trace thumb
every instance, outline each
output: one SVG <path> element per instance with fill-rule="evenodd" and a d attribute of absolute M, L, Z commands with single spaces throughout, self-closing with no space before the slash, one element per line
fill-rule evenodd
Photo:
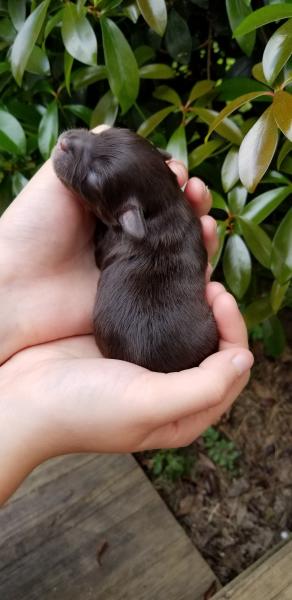
<path fill-rule="evenodd" d="M 253 362 L 253 354 L 244 348 L 239 347 L 217 352 L 209 357 L 198 367 L 176 373 L 163 374 L 153 373 L 152 385 L 149 385 L 146 401 L 145 413 L 158 426 L 170 421 L 174 421 L 198 412 L 209 409 L 224 401 L 233 386 L 240 390 L 246 383 L 248 374 Z"/>

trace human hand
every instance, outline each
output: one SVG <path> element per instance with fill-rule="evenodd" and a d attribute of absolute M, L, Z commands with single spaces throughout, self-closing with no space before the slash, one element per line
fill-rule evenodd
<path fill-rule="evenodd" d="M 133 364 L 102 358 L 91 336 L 83 336 L 52 342 L 24 350 L 15 355 L 0 368 L 0 408 L 2 427 L 0 439 L 0 503 L 6 499 L 33 468 L 50 457 L 71 452 L 119 452 L 140 451 L 146 449 L 183 446 L 189 444 L 209 426 L 218 420 L 229 407 L 247 382 L 253 358 L 247 347 L 246 328 L 234 299 L 219 283 L 209 283 L 207 287 L 208 300 L 213 310 L 220 336 L 220 351 L 206 359 L 199 367 L 176 373 L 154 373 Z"/>
<path fill-rule="evenodd" d="M 95 264 L 92 237 L 95 224 L 93 217 L 78 200 L 58 179 L 49 160 L 43 166 L 14 201 L 0 219 L 0 364 L 13 354 L 23 348 L 53 340 L 92 332 L 92 312 L 98 277 L 98 272 Z M 202 220 L 205 242 L 211 253 L 216 243 L 215 222 L 206 215 L 211 205 L 211 197 L 205 185 L 196 178 L 192 178 L 187 184 L 186 195 Z M 187 182 L 187 173 L 183 165 L 175 161 L 169 161 L 169 165 L 177 175 L 180 186 Z"/>

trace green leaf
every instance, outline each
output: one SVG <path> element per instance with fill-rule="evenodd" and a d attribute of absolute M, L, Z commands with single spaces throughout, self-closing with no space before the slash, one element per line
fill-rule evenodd
<path fill-rule="evenodd" d="M 142 123 L 137 131 L 137 133 L 143 137 L 147 137 L 167 116 L 175 110 L 175 106 L 170 106 L 157 112 L 152 115 Z"/>
<path fill-rule="evenodd" d="M 10 60 L 12 73 L 19 86 L 21 85 L 23 74 L 40 32 L 44 23 L 48 7 L 50 3 L 50 0 L 43 0 L 39 6 L 32 12 L 26 20 L 15 38 L 11 51 Z"/>
<path fill-rule="evenodd" d="M 234 32 L 236 28 L 242 21 L 246 16 L 252 13 L 252 9 L 248 6 L 244 0 L 226 0 L 226 7 L 229 21 L 232 31 Z M 255 33 L 253 32 L 249 34 L 242 36 L 234 36 L 243 52 L 249 56 L 251 55 L 254 47 L 255 41 Z"/>
<path fill-rule="evenodd" d="M 166 150 L 171 154 L 173 158 L 177 160 L 182 161 L 188 169 L 188 157 L 185 127 L 181 124 L 174 132 L 169 140 Z"/>
<path fill-rule="evenodd" d="M 260 117 L 246 135 L 240 147 L 239 154 L 239 170 L 240 178 L 243 184 L 250 192 L 254 191 L 257 185 L 267 170 L 273 158 L 277 146 L 278 138 L 278 129 L 274 118 L 272 105 Z"/>
<path fill-rule="evenodd" d="M 270 299 L 267 295 L 267 297 L 260 298 L 250 304 L 243 312 L 243 316 L 245 320 L 248 329 L 251 330 L 259 324 L 273 315 L 273 311 L 272 307 L 270 303 Z"/>
<path fill-rule="evenodd" d="M 148 64 L 140 67 L 139 72 L 140 77 L 144 79 L 169 79 L 175 77 L 175 72 L 169 65 L 163 64 L 155 63 L 157 64 Z"/>
<path fill-rule="evenodd" d="M 217 151 L 224 143 L 224 141 L 220 139 L 216 139 L 205 143 L 200 145 L 193 150 L 189 155 L 189 168 L 190 170 L 196 167 L 206 160 L 209 157 Z"/>
<path fill-rule="evenodd" d="M 252 31 L 269 23 L 272 23 L 279 20 L 292 17 L 292 6 L 288 6 L 285 2 L 280 4 L 267 6 L 254 11 L 243 20 L 234 32 L 234 36 L 239 36 L 244 35 Z"/>
<path fill-rule="evenodd" d="M 67 110 L 83 121 L 89 127 L 90 122 L 91 118 L 92 110 L 85 106 L 76 104 L 71 104 L 69 105 L 63 105 L 63 109 Z"/>
<path fill-rule="evenodd" d="M 35 46 L 33 49 L 26 66 L 27 71 L 34 74 L 48 76 L 50 73 L 50 66 L 48 58 L 45 51 L 41 48 L 39 46 Z"/>
<path fill-rule="evenodd" d="M 220 259 L 223 250 L 227 227 L 227 222 L 225 221 L 218 221 L 217 219 L 217 229 L 218 247 L 217 252 L 213 256 L 211 260 L 211 264 L 213 268 L 214 271 Z"/>
<path fill-rule="evenodd" d="M 263 56 L 263 70 L 266 80 L 271 84 L 274 82 L 284 65 L 286 64 L 292 53 L 292 45 L 291 41 L 292 31 L 292 19 L 290 19 L 277 29 L 268 42 L 265 48 Z"/>
<path fill-rule="evenodd" d="M 276 314 L 278 312 L 282 305 L 287 291 L 289 287 L 290 283 L 289 281 L 283 285 L 279 284 L 277 280 L 275 279 L 272 286 L 270 299 L 273 310 Z"/>
<path fill-rule="evenodd" d="M 241 214 L 247 199 L 247 191 L 243 186 L 239 184 L 231 190 L 228 194 L 228 203 L 230 210 L 230 211 L 233 215 L 237 215 Z"/>
<path fill-rule="evenodd" d="M 15 38 L 16 31 L 10 20 L 8 18 L 4 18 L 0 20 L 0 40 L 1 44 L 0 49 L 5 48 L 6 46 L 11 44 Z"/>
<path fill-rule="evenodd" d="M 285 186 L 273 189 L 262 194 L 256 197 L 250 202 L 247 205 L 244 209 L 241 216 L 246 219 L 251 220 L 255 223 L 259 224 L 271 214 L 292 192 L 292 185 L 288 186 Z"/>
<path fill-rule="evenodd" d="M 190 104 L 199 98 L 210 92 L 214 87 L 214 82 L 210 80 L 201 80 L 196 83 L 192 88 L 188 98 L 187 104 Z"/>
<path fill-rule="evenodd" d="M 154 97 L 167 102 L 176 106 L 177 107 L 181 107 L 182 103 L 181 99 L 175 90 L 167 86 L 160 86 L 155 89 L 155 90 L 153 94 Z"/>
<path fill-rule="evenodd" d="M 72 73 L 71 78 L 72 83 L 75 90 L 78 90 L 84 87 L 86 87 L 98 81 L 103 80 L 107 78 L 107 73 L 105 65 L 96 65 L 93 66 L 82 68 L 76 70 Z"/>
<path fill-rule="evenodd" d="M 242 134 L 238 126 L 229 119 L 225 118 L 217 127 L 217 133 L 221 136 L 235 144 L 240 144 L 242 140 Z M 217 119 L 218 115 L 216 111 L 209 109 L 193 106 L 190 111 L 195 115 L 196 115 L 203 121 L 208 124 L 212 127 L 212 123 Z"/>
<path fill-rule="evenodd" d="M 165 38 L 166 47 L 168 52 L 173 59 L 183 64 L 188 64 L 190 60 L 192 45 L 192 37 L 187 23 L 173 7 L 169 14 L 167 28 Z"/>
<path fill-rule="evenodd" d="M 292 209 L 291 207 L 281 222 L 275 234 L 272 245 L 272 259 L 271 266 L 273 274 L 279 283 L 283 285 L 292 277 Z"/>
<path fill-rule="evenodd" d="M 137 4 L 139 8 L 141 13 L 148 24 L 158 35 L 162 36 L 165 31 L 167 23 L 167 11 L 166 6 L 164 0 L 137 0 Z"/>
<path fill-rule="evenodd" d="M 115 23 L 111 20 L 103 17 L 100 21 L 102 30 L 103 44 L 105 59 L 108 75 L 109 83 L 114 96 L 118 99 L 124 114 L 130 108 L 135 101 L 137 97 L 139 89 L 139 74 L 136 60 L 131 48 L 124 35 Z"/>
<path fill-rule="evenodd" d="M 46 39 L 50 34 L 54 28 L 62 24 L 63 16 L 63 8 L 56 13 L 51 17 L 49 18 L 48 19 L 45 27 L 44 36 L 45 41 Z"/>
<path fill-rule="evenodd" d="M 267 355 L 275 358 L 279 356 L 284 350 L 286 342 L 285 334 L 281 322 L 277 316 L 273 315 L 267 320 L 263 321 L 263 336 L 264 348 Z"/>
<path fill-rule="evenodd" d="M 65 84 L 68 94 L 71 95 L 70 89 L 71 77 L 71 72 L 74 60 L 72 56 L 65 50 L 64 53 L 64 66 Z"/>
<path fill-rule="evenodd" d="M 249 221 L 243 218 L 239 217 L 238 220 L 239 221 L 244 238 L 250 250 L 257 260 L 265 267 L 269 269 L 271 264 L 271 258 L 272 244 L 271 240 L 264 230 L 258 225 L 251 221 Z"/>
<path fill-rule="evenodd" d="M 16 30 L 19 31 L 23 25 L 24 21 L 25 21 L 26 9 L 26 0 L 8 0 L 8 12 L 12 22 Z"/>
<path fill-rule="evenodd" d="M 288 92 L 280 90 L 281 91 L 276 92 L 274 96 L 273 105 L 272 103 L 274 117 L 277 124 L 279 128 L 290 141 L 292 141 L 292 96 Z"/>
<path fill-rule="evenodd" d="M 79 14 L 77 7 L 72 2 L 68 2 L 65 6 L 64 9 L 62 25 L 62 37 L 64 45 L 68 53 L 74 58 L 88 65 L 95 65 L 97 61 L 97 42 L 96 37 L 91 25 L 83 13 Z"/>
<path fill-rule="evenodd" d="M 142 66 L 142 65 L 155 57 L 155 53 L 153 49 L 153 48 L 147 45 L 142 45 L 135 48 L 134 52 L 138 66 Z"/>
<path fill-rule="evenodd" d="M 12 176 L 12 188 L 13 196 L 17 196 L 22 190 L 28 182 L 28 180 L 23 174 L 19 172 L 15 172 Z"/>
<path fill-rule="evenodd" d="M 280 170 L 282 162 L 291 151 L 292 149 L 292 141 L 291 143 L 288 139 L 286 140 L 285 140 L 278 155 L 277 162 L 277 169 Z"/>
<path fill-rule="evenodd" d="M 252 74 L 255 79 L 264 84 L 267 85 L 268 83 L 264 74 L 263 67 L 263 62 L 255 64 L 252 68 Z"/>
<path fill-rule="evenodd" d="M 232 234 L 229 238 L 227 242 L 223 258 L 223 269 L 225 278 L 228 285 L 237 298 L 241 299 L 249 287 L 251 276 L 251 260 L 249 252 L 244 242 L 240 236 L 236 234 Z"/>
<path fill-rule="evenodd" d="M 271 93 L 269 92 L 260 91 L 256 91 L 243 95 L 229 103 L 218 115 L 214 120 L 209 129 L 207 139 L 213 131 L 218 127 L 222 121 L 236 110 L 248 102 L 261 96 L 266 95 L 271 95 Z"/>
<path fill-rule="evenodd" d="M 50 158 L 49 157 L 53 148 L 56 143 L 58 135 L 58 109 L 56 101 L 52 101 L 48 106 L 43 115 L 39 125 L 38 142 L 40 153 L 44 159 Z"/>
<path fill-rule="evenodd" d="M 263 185 L 265 183 L 271 184 L 270 183 L 278 185 L 281 184 L 286 184 L 290 185 L 290 181 L 287 177 L 275 170 L 270 170 L 262 180 Z"/>
<path fill-rule="evenodd" d="M 24 155 L 26 151 L 26 140 L 24 131 L 21 125 L 15 117 L 8 112 L 4 110 L 0 110 L 0 149 L 13 154 L 20 155 Z"/>
<path fill-rule="evenodd" d="M 219 193 L 214 190 L 210 190 L 212 197 L 212 208 L 217 209 L 219 209 L 225 211 L 227 214 L 229 211 L 228 207 L 227 205 L 223 198 Z"/>
<path fill-rule="evenodd" d="M 111 90 L 108 90 L 99 100 L 97 104 L 92 113 L 90 124 L 90 128 L 93 128 L 101 124 L 106 124 L 110 126 L 114 125 L 118 113 L 119 105 L 117 99 L 113 95 Z"/>
<path fill-rule="evenodd" d="M 232 147 L 227 154 L 224 161 L 222 166 L 221 173 L 222 185 L 225 192 L 228 192 L 235 185 L 239 178 L 238 153 L 238 149 L 233 147 Z"/>

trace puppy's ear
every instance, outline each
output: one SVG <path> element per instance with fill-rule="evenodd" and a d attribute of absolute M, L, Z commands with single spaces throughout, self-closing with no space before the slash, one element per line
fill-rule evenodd
<path fill-rule="evenodd" d="M 123 212 L 119 215 L 118 220 L 121 226 L 123 231 L 126 235 L 131 237 L 137 240 L 143 240 L 146 236 L 146 224 L 144 216 L 143 211 L 140 205 L 137 201 L 133 200 L 128 202 L 124 208 Z"/>

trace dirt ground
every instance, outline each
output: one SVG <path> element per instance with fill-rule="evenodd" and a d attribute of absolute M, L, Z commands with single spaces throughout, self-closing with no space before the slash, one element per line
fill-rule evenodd
<path fill-rule="evenodd" d="M 153 477 L 151 469 L 152 455 L 146 452 L 140 459 L 148 475 L 172 511 L 223 584 L 228 582 L 254 562 L 272 547 L 292 533 L 292 349 L 287 349 L 280 359 L 275 361 L 264 356 L 260 345 L 254 347 L 255 365 L 250 383 L 217 428 L 231 441 L 240 452 L 235 475 L 215 464 L 208 455 L 202 437 L 186 451 L 196 457 L 190 473 L 175 482 Z"/>

